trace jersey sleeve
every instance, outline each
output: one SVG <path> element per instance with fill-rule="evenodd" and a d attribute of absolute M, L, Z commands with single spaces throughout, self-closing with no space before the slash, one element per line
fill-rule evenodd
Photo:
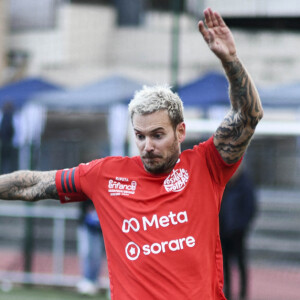
<path fill-rule="evenodd" d="M 56 181 L 56 186 L 59 197 L 61 203 L 78 202 L 87 200 L 88 199 L 86 195 L 82 192 L 81 187 L 80 180 L 79 167 L 75 167 L 70 169 L 58 170 L 56 174 L 55 183 Z"/>
<path fill-rule="evenodd" d="M 84 201 L 90 199 L 92 200 L 93 191 L 98 179 L 99 170 L 102 168 L 102 164 L 105 159 L 98 159 L 92 161 L 88 163 L 83 163 L 76 167 L 68 169 L 58 170 L 55 177 L 56 186 L 61 203 L 77 202 Z"/>
<path fill-rule="evenodd" d="M 241 164 L 243 157 L 237 162 L 232 164 L 229 164 L 225 162 L 216 148 L 213 141 L 213 135 L 212 137 L 207 140 L 207 141 L 202 144 L 204 144 L 204 148 L 206 160 L 211 175 L 216 183 L 224 187 L 239 166 Z"/>

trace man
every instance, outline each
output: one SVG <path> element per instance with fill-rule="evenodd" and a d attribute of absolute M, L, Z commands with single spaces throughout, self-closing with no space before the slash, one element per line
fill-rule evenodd
<path fill-rule="evenodd" d="M 80 261 L 81 273 L 82 277 L 77 285 L 77 289 L 80 294 L 87 295 L 93 295 L 97 294 L 98 290 L 98 282 L 102 267 L 102 258 L 104 251 L 104 246 L 102 232 L 98 217 L 95 209 L 93 204 L 91 200 L 87 200 L 80 203 L 80 208 L 81 212 L 79 220 L 79 225 L 77 233 L 78 246 L 78 250 Z"/>
<path fill-rule="evenodd" d="M 230 84 L 231 109 L 213 136 L 209 140 L 181 153 L 180 148 L 186 134 L 181 100 L 166 87 L 146 87 L 135 95 L 129 106 L 132 123 L 140 156 L 131 158 L 127 157 L 109 157 L 84 164 L 72 169 L 44 172 L 20 171 L 0 177 L 0 199 L 20 199 L 31 201 L 48 198 L 60 199 L 62 203 L 92 199 L 98 214 L 103 232 L 107 255 L 112 299 L 225 299 L 223 292 L 222 258 L 220 241 L 218 216 L 222 195 L 225 185 L 237 168 L 258 122 L 262 118 L 263 112 L 257 91 L 249 75 L 237 57 L 235 44 L 231 33 L 219 14 L 209 8 L 204 11 L 206 26 L 200 20 L 199 29 L 210 48 L 221 61 Z"/>
<path fill-rule="evenodd" d="M 224 292 L 228 300 L 232 299 L 232 283 L 231 277 L 232 268 L 236 262 L 238 267 L 239 283 L 239 299 L 242 300 L 248 299 L 248 271 L 247 256 L 246 241 L 249 230 L 257 209 L 257 203 L 255 189 L 251 178 L 245 169 L 245 165 L 241 164 L 226 186 L 222 199 L 222 203 L 219 216 L 220 224 L 220 235 L 223 255 L 224 277 Z"/>
<path fill-rule="evenodd" d="M 1 174 L 9 173 L 16 170 L 15 165 L 15 149 L 13 143 L 13 138 L 15 133 L 13 121 L 14 115 L 14 107 L 12 101 L 6 101 L 3 106 L 3 113 L 2 118 L 0 124 L 1 124 L 0 129 L 1 152 Z"/>

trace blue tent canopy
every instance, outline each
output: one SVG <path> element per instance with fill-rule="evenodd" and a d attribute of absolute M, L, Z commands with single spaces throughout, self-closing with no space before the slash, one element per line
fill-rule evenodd
<path fill-rule="evenodd" d="M 128 103 L 133 96 L 135 91 L 141 89 L 142 84 L 127 78 L 120 76 L 112 76 L 96 82 L 79 88 L 61 92 L 49 92 L 37 95 L 32 99 L 33 103 L 45 106 L 49 109 L 55 110 L 64 108 L 67 109 L 90 109 L 103 110 L 107 109 L 110 105 L 120 103 Z"/>
<path fill-rule="evenodd" d="M 278 107 L 286 107 L 291 108 L 300 107 L 300 82 L 296 82 L 296 83 L 289 84 L 275 87 L 271 88 L 259 89 L 259 92 L 260 96 L 263 106 Z"/>
<path fill-rule="evenodd" d="M 229 105 L 228 86 L 228 82 L 225 75 L 219 73 L 211 72 L 200 78 L 179 88 L 178 93 L 182 100 L 185 106 L 195 106 L 199 107 L 206 108 L 212 105 Z"/>
<path fill-rule="evenodd" d="M 14 105 L 15 109 L 21 108 L 27 101 L 33 97 L 33 95 L 39 93 L 47 91 L 58 91 L 58 90 L 62 91 L 63 89 L 61 86 L 50 83 L 40 78 L 29 78 L 22 80 L 6 85 L 0 88 L 0 108 L 2 108 L 5 103 L 9 101 Z"/>
<path fill-rule="evenodd" d="M 183 101 L 185 106 L 192 106 L 204 108 L 214 105 L 229 105 L 230 103 L 228 91 L 228 82 L 224 74 L 211 72 L 198 79 L 179 88 L 178 93 Z M 300 107 L 300 82 L 269 88 L 258 88 L 259 93 L 263 106 L 267 107 L 285 107 L 289 108 L 294 107 Z"/>

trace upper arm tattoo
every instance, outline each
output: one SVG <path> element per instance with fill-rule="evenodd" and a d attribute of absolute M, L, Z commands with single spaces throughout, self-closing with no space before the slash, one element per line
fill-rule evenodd
<path fill-rule="evenodd" d="M 57 189 L 56 190 L 55 177 L 56 171 L 41 172 L 37 171 L 19 171 L 0 176 L 0 199 L 12 200 L 16 200 L 35 201 L 43 199 L 59 199 Z"/>
<path fill-rule="evenodd" d="M 231 109 L 224 119 L 223 121 L 216 131 L 214 137 L 214 142 L 218 150 L 225 162 L 230 163 L 237 162 L 243 155 L 247 147 L 254 132 L 256 126 L 261 118 L 262 118 L 263 112 L 258 93 L 252 80 L 247 72 L 242 65 L 240 61 L 236 59 L 235 61 L 229 62 L 223 64 L 230 84 L 230 89 Z"/>

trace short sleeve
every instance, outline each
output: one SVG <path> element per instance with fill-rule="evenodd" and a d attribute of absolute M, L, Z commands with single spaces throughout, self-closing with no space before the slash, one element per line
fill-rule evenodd
<path fill-rule="evenodd" d="M 58 193 L 59 197 L 61 203 L 78 202 L 87 200 L 87 198 L 82 191 L 81 188 L 79 176 L 79 167 L 75 167 L 70 169 L 59 170 L 57 171 L 55 180 Z"/>
<path fill-rule="evenodd" d="M 211 174 L 211 175 L 216 183 L 224 187 L 239 166 L 243 158 L 241 158 L 238 162 L 231 164 L 229 164 L 225 162 L 216 148 L 213 141 L 213 135 L 212 137 L 207 140 L 207 141 L 203 143 L 204 145 L 204 150 L 206 158 L 207 165 Z"/>
<path fill-rule="evenodd" d="M 96 166 L 101 166 L 103 159 L 98 159 L 92 161 L 88 163 L 83 163 L 76 167 L 68 169 L 58 170 L 55 177 L 56 186 L 61 203 L 78 202 L 84 201 L 91 198 L 87 196 L 87 193 L 90 197 L 92 193 L 92 188 L 94 185 L 94 180 L 96 180 L 95 172 L 96 174 L 98 169 L 97 170 Z M 89 174 L 88 180 L 90 183 L 90 185 L 82 185 L 83 178 L 87 177 L 87 174 Z"/>

